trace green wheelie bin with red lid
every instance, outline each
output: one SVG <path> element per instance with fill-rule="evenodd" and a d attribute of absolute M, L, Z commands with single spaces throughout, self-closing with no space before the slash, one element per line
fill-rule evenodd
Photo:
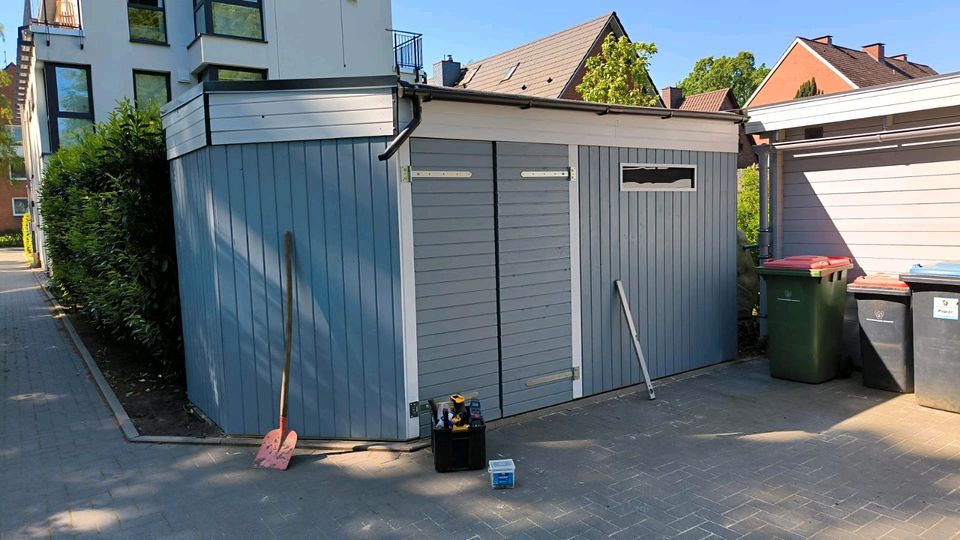
<path fill-rule="evenodd" d="M 766 282 L 769 338 L 768 355 L 770 362 L 770 372 L 773 377 L 808 383 L 821 383 L 836 377 L 844 371 L 841 361 L 843 318 L 846 297 L 847 271 L 854 266 L 848 257 L 808 256 L 794 256 L 781 259 L 768 260 L 756 270 Z"/>

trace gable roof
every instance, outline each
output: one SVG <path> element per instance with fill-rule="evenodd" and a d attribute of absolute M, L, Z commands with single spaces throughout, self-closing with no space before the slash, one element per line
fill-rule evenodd
<path fill-rule="evenodd" d="M 461 81 L 455 86 L 472 90 L 518 94 L 538 97 L 559 98 L 580 69 L 590 52 L 605 36 L 609 27 L 618 35 L 625 35 L 614 11 L 600 17 L 487 58 L 466 65 Z"/>
<path fill-rule="evenodd" d="M 876 61 L 866 52 L 797 36 L 743 106 L 748 109 L 755 98 L 795 47 L 802 46 L 855 89 L 937 75 L 939 74 L 928 65 L 885 57 L 883 63 Z"/>
<path fill-rule="evenodd" d="M 811 40 L 804 38 L 798 38 L 824 60 L 830 64 L 860 88 L 930 76 L 937 75 L 936 71 L 926 65 L 901 60 L 897 60 L 887 57 L 881 62 L 876 61 L 867 52 Z"/>
<path fill-rule="evenodd" d="M 724 88 L 713 91 L 684 97 L 683 101 L 677 109 L 684 110 L 710 112 L 716 112 L 728 110 L 737 110 L 739 106 L 730 88 Z"/>

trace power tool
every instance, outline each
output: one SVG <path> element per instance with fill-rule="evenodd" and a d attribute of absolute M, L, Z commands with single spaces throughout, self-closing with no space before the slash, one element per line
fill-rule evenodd
<path fill-rule="evenodd" d="M 450 398 L 453 408 L 451 412 L 453 413 L 452 430 L 455 432 L 468 430 L 470 426 L 471 417 L 469 408 L 466 404 L 466 398 L 460 394 L 453 394 Z"/>

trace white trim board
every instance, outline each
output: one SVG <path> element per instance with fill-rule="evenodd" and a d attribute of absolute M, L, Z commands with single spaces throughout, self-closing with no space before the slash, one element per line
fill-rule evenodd
<path fill-rule="evenodd" d="M 751 134 L 861 119 L 879 117 L 918 111 L 960 106 L 960 72 L 951 75 L 914 80 L 898 84 L 864 88 L 852 91 L 832 94 L 754 108 L 749 110 L 750 118 L 746 125 L 746 132 Z"/>
<path fill-rule="evenodd" d="M 403 331 L 403 352 L 405 403 L 417 402 L 419 408 L 419 387 L 417 335 L 417 314 L 414 261 L 414 245 L 412 203 L 412 183 L 401 181 L 403 167 L 410 167 L 410 147 L 408 139 L 398 150 L 392 160 L 398 187 L 398 209 L 400 241 L 401 319 Z M 405 406 L 402 413 L 406 415 L 406 434 L 408 438 L 418 438 L 420 434 L 420 422 L 419 415 L 411 418 Z"/>
<path fill-rule="evenodd" d="M 739 126 L 734 122 L 706 119 L 609 114 L 601 115 L 591 112 L 541 109 L 471 103 L 451 102 L 436 100 L 423 103 L 422 123 L 415 133 L 415 137 L 513 142 L 520 142 L 607 146 L 734 153 L 739 151 Z"/>
<path fill-rule="evenodd" d="M 571 299 L 572 369 L 580 371 L 580 377 L 575 377 L 573 381 L 572 398 L 576 399 L 583 396 L 582 345 L 581 279 L 580 270 L 579 187 L 579 146 L 570 144 L 568 148 L 569 166 L 576 176 L 569 184 L 570 251 Z"/>

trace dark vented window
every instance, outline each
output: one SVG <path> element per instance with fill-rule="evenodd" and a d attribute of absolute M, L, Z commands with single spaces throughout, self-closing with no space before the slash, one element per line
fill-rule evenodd
<path fill-rule="evenodd" d="M 621 191 L 696 191 L 696 167 L 692 165 L 640 164 L 621 164 Z"/>
<path fill-rule="evenodd" d="M 823 137 L 823 129 L 822 125 L 817 127 L 809 127 L 804 129 L 804 139 L 817 139 Z"/>

